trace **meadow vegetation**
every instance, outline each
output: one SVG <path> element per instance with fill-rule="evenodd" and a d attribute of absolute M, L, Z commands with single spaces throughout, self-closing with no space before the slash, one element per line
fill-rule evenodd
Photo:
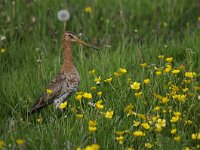
<path fill-rule="evenodd" d="M 163 1 L 155 0 L 109 0 L 63 0 L 50 0 L 46 1 L 32 0 L 0 0 L 0 7 L 0 111 L 0 149 L 75 149 L 80 150 L 117 149 L 134 150 L 143 149 L 175 149 L 180 150 L 200 149 L 200 86 L 199 82 L 200 50 L 200 0 L 167 0 Z M 45 88 L 59 71 L 62 60 L 62 51 L 61 38 L 64 31 L 64 27 L 69 31 L 79 35 L 81 39 L 99 47 L 102 51 L 98 52 L 77 44 L 73 44 L 73 59 L 76 67 L 80 74 L 81 82 L 78 91 L 71 97 L 69 101 L 60 107 L 66 109 L 63 113 L 50 106 L 33 115 L 26 115 L 29 109 L 42 92 L 52 92 Z M 67 9 L 70 13 L 70 18 L 65 25 L 57 19 L 57 12 L 62 9 Z"/>

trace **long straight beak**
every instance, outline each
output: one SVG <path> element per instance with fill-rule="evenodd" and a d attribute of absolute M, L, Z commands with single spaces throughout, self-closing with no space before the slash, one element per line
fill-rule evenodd
<path fill-rule="evenodd" d="M 79 39 L 77 39 L 77 42 L 90 48 L 95 50 L 100 51 L 100 49 L 96 48 L 96 47 L 89 44 Z"/>

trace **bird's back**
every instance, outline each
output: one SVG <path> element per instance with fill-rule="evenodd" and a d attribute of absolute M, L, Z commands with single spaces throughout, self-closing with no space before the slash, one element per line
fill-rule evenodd
<path fill-rule="evenodd" d="M 44 92 L 39 98 L 35 104 L 31 109 L 30 112 L 33 113 L 38 110 L 51 103 L 55 103 L 54 104 L 57 108 L 62 102 L 67 100 L 77 89 L 79 85 L 80 81 L 80 78 L 78 73 L 75 67 L 70 72 L 62 71 L 51 81 L 47 88 L 47 90 L 49 90 L 53 93 Z"/>

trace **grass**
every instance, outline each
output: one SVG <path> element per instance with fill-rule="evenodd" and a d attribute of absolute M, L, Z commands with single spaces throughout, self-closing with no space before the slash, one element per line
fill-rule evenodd
<path fill-rule="evenodd" d="M 130 148 L 145 149 L 153 145 L 152 149 L 198 149 L 200 145 L 199 139 L 191 139 L 192 134 L 200 132 L 199 122 L 200 118 L 199 110 L 200 106 L 199 95 L 199 76 L 200 36 L 199 31 L 200 21 L 198 21 L 200 5 L 199 1 L 182 0 L 178 1 L 171 0 L 167 1 L 150 0 L 132 1 L 101 0 L 93 1 L 43 1 L 31 0 L 23 1 L 17 0 L 12 2 L 4 0 L 0 2 L 0 36 L 2 40 L 0 40 L 0 70 L 1 74 L 0 79 L 0 111 L 0 148 L 7 149 L 61 149 L 92 148 L 86 146 L 97 143 L 103 149 L 126 149 Z M 69 9 L 71 17 L 67 24 L 67 29 L 76 33 L 82 33 L 82 39 L 100 47 L 101 53 L 73 44 L 74 63 L 81 76 L 81 83 L 78 91 L 91 93 L 93 98 L 89 100 L 84 98 L 80 101 L 76 100 L 74 95 L 68 103 L 68 108 L 63 114 L 51 106 L 32 116 L 26 116 L 28 110 L 40 94 L 46 90 L 46 85 L 58 72 L 62 62 L 61 55 L 62 50 L 61 39 L 63 32 L 63 23 L 57 20 L 57 12 L 61 9 Z M 176 69 L 181 65 L 186 66 L 176 77 L 171 71 L 156 77 L 155 72 L 159 70 L 164 71 L 167 62 L 158 58 L 161 54 L 166 57 L 173 57 L 172 70 Z M 196 72 L 197 76 L 191 79 L 191 84 L 183 84 L 183 80 L 191 78 L 185 77 L 185 72 Z M 103 100 L 104 109 L 98 109 L 88 105 L 88 101 L 96 103 L 99 99 Z M 88 124 L 89 120 L 96 120 L 96 132 L 88 132 Z M 119 77 L 113 75 L 121 67 L 128 71 Z M 144 129 L 143 125 L 134 126 L 134 121 L 150 124 L 150 129 Z M 158 119 L 166 120 L 166 126 L 161 127 L 162 131 L 159 131 Z M 135 82 L 141 83 L 140 89 L 136 90 L 129 88 Z M 185 102 L 181 102 L 174 97 L 181 94 L 186 96 Z M 100 85 L 96 85 L 94 79 L 100 75 L 102 79 Z M 133 104 L 133 109 L 129 108 L 129 117 L 123 109 Z M 151 82 L 148 86 L 142 83 L 145 78 L 149 78 Z M 104 113 L 114 111 L 110 119 L 106 118 Z M 136 131 L 142 131 L 146 136 L 132 135 Z M 92 13 L 87 13 L 83 10 L 88 6 L 92 8 Z M 162 98 L 167 96 L 169 100 L 166 104 L 162 102 Z M 174 116 L 179 119 L 175 124 L 170 121 Z M 173 85 L 179 86 L 179 90 L 174 94 Z M 95 94 L 98 90 L 103 92 L 101 98 Z M 146 62 L 149 66 L 143 69 L 140 64 Z M 113 80 L 109 83 L 105 83 L 104 80 L 111 77 Z M 177 133 L 173 135 L 169 132 L 173 129 L 177 129 Z M 134 94 L 141 91 L 143 96 L 138 97 Z M 93 69 L 97 70 L 95 75 L 88 72 Z M 190 90 L 185 93 L 181 90 L 187 87 Z M 76 114 L 83 114 L 83 118 L 77 118 Z M 185 124 L 187 120 L 192 120 L 192 124 Z M 97 87 L 97 91 L 91 90 L 92 86 Z M 42 118 L 42 122 L 38 123 L 37 118 Z M 116 131 L 125 131 L 123 135 Z M 15 141 L 22 138 L 22 143 Z M 156 97 L 154 93 L 162 95 Z M 132 111 L 138 115 L 131 115 Z M 180 112 L 180 116 L 173 113 Z M 5 41 L 1 37 L 6 37 Z M 1 52 L 4 47 L 5 52 Z"/>

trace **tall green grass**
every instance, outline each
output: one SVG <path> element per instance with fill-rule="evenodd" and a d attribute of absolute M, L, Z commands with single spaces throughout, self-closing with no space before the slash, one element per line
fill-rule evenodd
<path fill-rule="evenodd" d="M 5 142 L 5 149 L 23 148 L 28 149 L 75 149 L 79 146 L 83 148 L 92 143 L 98 143 L 102 149 L 125 149 L 132 146 L 136 149 L 145 149 L 144 145 L 145 139 L 135 139 L 131 136 L 127 136 L 124 144 L 119 145 L 115 139 L 115 131 L 128 129 L 133 124 L 133 118 L 128 118 L 122 109 L 130 103 L 133 103 L 138 112 L 148 113 L 153 100 L 149 91 L 150 102 L 147 107 L 143 102 L 137 101 L 129 87 L 127 80 L 129 77 L 133 81 L 142 81 L 145 77 L 149 77 L 140 66 L 140 63 L 146 62 L 157 66 L 161 63 L 157 57 L 160 53 L 168 57 L 174 57 L 174 66 L 185 65 L 187 71 L 194 71 L 199 73 L 200 39 L 199 29 L 200 23 L 197 18 L 199 17 L 200 4 L 198 0 L 193 1 L 185 0 L 170 0 L 166 1 L 150 0 L 142 0 L 138 1 L 120 0 L 97 0 L 93 1 L 89 0 L 81 1 L 76 0 L 58 1 L 51 0 L 47 1 L 30 0 L 22 1 L 19 0 L 13 1 L 4 0 L 0 2 L 0 37 L 5 36 L 6 40 L 0 41 L 0 48 L 5 48 L 5 53 L 0 53 L 0 100 L 0 139 Z M 100 48 L 101 52 L 92 51 L 91 49 L 73 44 L 73 57 L 75 65 L 80 74 L 81 80 L 79 91 L 91 92 L 90 87 L 95 85 L 93 76 L 89 74 L 89 70 L 95 69 L 98 75 L 103 79 L 109 78 L 120 67 L 126 68 L 128 73 L 118 80 L 116 78 L 112 83 L 116 90 L 115 92 L 109 84 L 104 84 L 97 88 L 103 91 L 103 98 L 105 106 L 105 110 L 114 110 L 114 115 L 111 120 L 105 119 L 95 108 L 88 106 L 86 102 L 80 104 L 73 96 L 68 103 L 84 114 L 84 119 L 78 119 L 70 108 L 62 114 L 62 113 L 50 106 L 34 116 L 26 116 L 28 110 L 42 92 L 46 90 L 46 86 L 51 79 L 58 73 L 62 60 L 62 50 L 61 39 L 63 32 L 63 23 L 57 20 L 57 12 L 61 9 L 67 9 L 71 12 L 71 17 L 67 24 L 67 30 L 77 34 L 82 33 L 81 38 Z M 166 132 L 154 135 L 149 135 L 148 139 L 150 143 L 158 142 L 154 149 L 182 149 L 188 147 L 195 149 L 199 142 L 191 140 L 191 134 L 199 131 L 199 100 L 195 97 L 196 101 L 192 101 L 193 112 L 189 113 L 188 117 L 193 120 L 193 125 L 187 130 L 180 131 L 182 138 L 180 142 L 174 141 L 170 134 Z M 97 130 L 94 134 L 89 133 L 88 128 L 88 120 L 97 120 Z M 24 139 L 25 142 L 24 147 L 20 147 L 15 143 L 18 138 Z M 92 7 L 92 12 L 88 13 L 84 12 L 85 7 Z M 162 85 L 164 80 L 151 81 L 158 85 Z M 41 116 L 43 120 L 41 124 L 35 120 Z M 199 84 L 199 75 L 195 81 Z M 37 21 L 32 22 L 33 16 Z M 95 103 L 98 98 L 94 96 Z"/>

